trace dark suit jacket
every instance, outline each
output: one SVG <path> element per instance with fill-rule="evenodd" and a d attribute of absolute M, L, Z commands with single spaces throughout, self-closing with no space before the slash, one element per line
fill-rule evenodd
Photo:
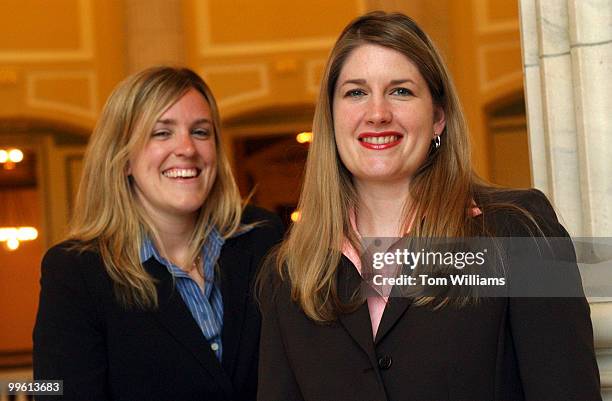
<path fill-rule="evenodd" d="M 220 254 L 219 265 L 224 311 L 222 364 L 218 361 L 177 290 L 167 269 L 153 258 L 145 263 L 146 270 L 158 280 L 159 309 L 154 311 L 125 310 L 116 303 L 111 281 L 98 254 L 93 252 L 78 253 L 67 249 L 67 243 L 56 245 L 48 251 L 43 261 L 42 270 L 40 303 L 34 334 L 34 378 L 39 379 L 64 379 L 64 399 L 89 400 L 253 400 L 256 395 L 258 346 L 260 327 L 260 316 L 252 298 L 252 281 L 258 265 L 271 246 L 280 240 L 283 230 L 279 219 L 260 209 L 247 207 L 242 220 L 246 223 L 259 221 L 263 223 L 247 233 L 226 241 Z"/>
<path fill-rule="evenodd" d="M 475 401 L 564 400 L 585 401 L 600 400 L 598 371 L 594 354 L 593 337 L 588 305 L 584 298 L 488 298 L 473 306 L 458 307 L 448 306 L 434 311 L 431 307 L 413 305 L 410 298 L 391 298 L 385 310 L 375 339 L 373 339 L 367 303 L 362 304 L 355 312 L 341 315 L 337 320 L 325 325 L 315 323 L 306 316 L 297 304 L 291 301 L 288 283 L 281 283 L 279 287 L 269 286 L 263 307 L 258 399 L 262 401 L 388 400 L 441 401 Z M 517 203 L 533 213 L 549 236 L 566 235 L 546 198 L 538 191 L 522 191 L 514 194 Z M 517 216 L 505 212 L 489 213 L 485 207 L 481 219 L 503 236 L 518 236 L 527 235 Z M 337 277 L 339 296 L 345 300 L 361 282 L 361 277 L 349 260 L 342 256 Z"/>

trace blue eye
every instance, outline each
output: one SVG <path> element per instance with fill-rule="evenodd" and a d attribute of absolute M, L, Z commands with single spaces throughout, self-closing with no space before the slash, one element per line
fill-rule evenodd
<path fill-rule="evenodd" d="M 403 87 L 398 87 L 400 88 L 396 88 L 391 91 L 391 94 L 393 94 L 401 96 L 413 96 L 413 92 L 412 91 L 408 89 Z"/>
<path fill-rule="evenodd" d="M 192 135 L 203 138 L 206 138 L 210 136 L 210 134 L 209 130 L 205 129 L 196 129 L 192 131 Z"/>
<path fill-rule="evenodd" d="M 151 136 L 157 138 L 163 138 L 167 137 L 171 135 L 170 131 L 164 130 L 157 130 L 159 131 L 154 131 Z"/>
<path fill-rule="evenodd" d="M 365 91 L 364 91 L 361 89 L 351 89 L 345 93 L 345 97 L 349 97 L 356 98 L 366 95 Z"/>

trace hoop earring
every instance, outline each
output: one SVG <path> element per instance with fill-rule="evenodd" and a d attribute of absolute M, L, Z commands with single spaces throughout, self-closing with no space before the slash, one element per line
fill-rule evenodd
<path fill-rule="evenodd" d="M 438 149 L 441 145 L 441 140 L 440 135 L 436 135 L 432 142 L 433 142 L 435 149 Z"/>

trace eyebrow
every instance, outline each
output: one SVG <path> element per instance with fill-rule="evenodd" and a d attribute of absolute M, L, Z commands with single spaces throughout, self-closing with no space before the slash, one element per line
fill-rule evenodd
<path fill-rule="evenodd" d="M 343 81 L 340 86 L 342 86 L 348 84 L 355 84 L 362 85 L 366 83 L 366 80 L 364 79 L 351 79 Z"/>
<path fill-rule="evenodd" d="M 172 125 L 177 125 L 177 124 L 176 120 L 172 119 L 160 119 L 156 121 L 157 124 Z M 206 123 L 211 124 L 210 120 L 206 118 L 201 118 L 196 120 L 191 124 L 193 125 L 206 124 Z"/>
<path fill-rule="evenodd" d="M 406 78 L 402 78 L 404 79 L 395 79 L 390 81 L 389 83 L 390 85 L 394 85 L 406 83 L 412 83 L 413 85 L 417 85 L 416 84 L 412 79 Z M 348 79 L 350 80 L 346 80 L 339 86 L 342 86 L 348 84 L 353 84 L 362 85 L 366 84 L 367 81 L 364 79 Z"/>
<path fill-rule="evenodd" d="M 406 83 L 410 83 L 414 85 L 416 85 L 416 82 L 411 79 L 407 78 L 403 79 L 392 80 L 389 84 L 394 85 Z"/>

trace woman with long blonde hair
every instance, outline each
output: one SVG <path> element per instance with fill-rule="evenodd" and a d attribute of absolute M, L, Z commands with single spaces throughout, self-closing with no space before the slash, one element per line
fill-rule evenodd
<path fill-rule="evenodd" d="M 186 68 L 155 67 L 130 76 L 114 90 L 103 109 L 87 149 L 69 239 L 49 249 L 43 260 L 39 309 L 34 334 L 34 378 L 63 380 L 63 399 L 86 400 L 161 400 L 178 399 L 253 400 L 256 391 L 259 314 L 250 294 L 251 284 L 260 259 L 281 236 L 282 229 L 278 220 L 269 213 L 252 207 L 244 209 L 222 146 L 219 115 L 214 97 L 205 82 L 194 72 Z"/>
<path fill-rule="evenodd" d="M 353 20 L 343 31 L 332 50 L 323 78 L 313 124 L 314 138 L 310 148 L 299 206 L 301 216 L 260 279 L 263 314 L 258 399 L 263 401 L 288 400 L 599 400 L 599 385 L 588 305 L 583 297 L 551 299 L 500 297 L 480 300 L 427 291 L 399 297 L 388 296 L 394 292 L 362 291 L 370 271 L 362 254 L 369 250 L 361 243 L 364 238 L 432 239 L 437 238 L 567 236 L 545 196 L 539 191 L 502 190 L 485 184 L 472 172 L 467 128 L 452 81 L 435 46 L 414 21 L 404 15 L 373 12 Z"/>

